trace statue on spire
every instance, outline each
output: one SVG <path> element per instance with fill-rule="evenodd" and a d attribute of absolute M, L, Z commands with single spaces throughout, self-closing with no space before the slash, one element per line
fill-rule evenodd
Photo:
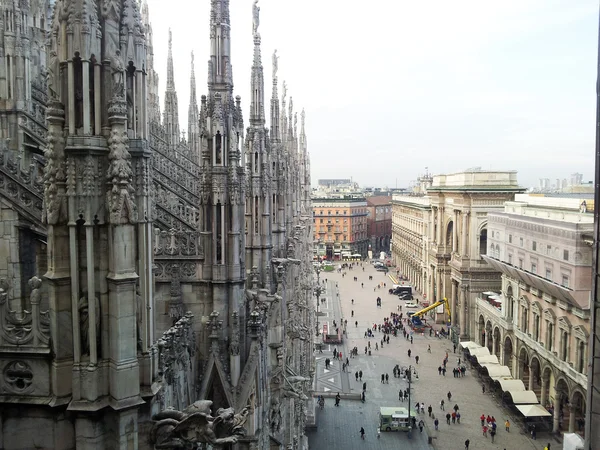
<path fill-rule="evenodd" d="M 277 55 L 277 49 L 275 49 L 273 53 L 272 60 L 272 77 L 275 78 L 277 74 L 278 68 L 278 61 L 279 57 Z"/>
<path fill-rule="evenodd" d="M 260 22 L 260 15 L 259 17 L 260 12 L 260 8 L 258 5 L 258 1 L 260 0 L 254 0 L 253 7 L 253 35 L 255 35 L 258 33 L 258 29 Z"/>
<path fill-rule="evenodd" d="M 282 94 L 282 98 L 285 99 L 287 95 L 287 85 L 285 80 L 283 81 Z"/>

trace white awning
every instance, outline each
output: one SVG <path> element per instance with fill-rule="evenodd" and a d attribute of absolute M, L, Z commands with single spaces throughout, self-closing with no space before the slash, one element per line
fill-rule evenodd
<path fill-rule="evenodd" d="M 487 369 L 488 375 L 492 378 L 500 378 L 508 376 L 511 376 L 510 369 L 506 366 L 502 366 L 498 364 L 483 364 L 482 367 Z"/>
<path fill-rule="evenodd" d="M 547 417 L 552 415 L 548 411 L 539 404 L 533 404 L 529 405 L 517 405 L 516 408 L 526 417 Z"/>
<path fill-rule="evenodd" d="M 479 348 L 469 349 L 471 357 L 475 356 L 479 357 L 480 356 L 489 356 L 490 354 L 489 349 L 486 347 L 481 347 Z"/>
<path fill-rule="evenodd" d="M 486 364 L 499 364 L 499 361 L 496 355 L 484 355 L 482 356 L 476 356 L 477 362 L 477 363 L 481 365 Z"/>
<path fill-rule="evenodd" d="M 501 389 L 503 392 L 510 391 L 510 392 L 525 391 L 525 387 L 523 381 L 519 379 L 513 379 L 508 377 L 506 378 L 499 378 L 495 380 L 500 384 Z"/>
<path fill-rule="evenodd" d="M 536 394 L 532 391 L 529 390 L 525 391 L 508 391 L 508 394 L 510 394 L 513 402 L 516 406 L 518 404 L 523 405 L 527 405 L 539 403 Z"/>
<path fill-rule="evenodd" d="M 470 341 L 462 341 L 464 342 L 459 342 L 459 347 L 465 349 L 470 349 L 468 350 L 479 348 L 483 347 L 482 346 L 474 342 Z"/>
<path fill-rule="evenodd" d="M 584 449 L 584 441 L 581 436 L 575 433 L 565 433 L 563 436 L 563 450 L 575 450 Z"/>

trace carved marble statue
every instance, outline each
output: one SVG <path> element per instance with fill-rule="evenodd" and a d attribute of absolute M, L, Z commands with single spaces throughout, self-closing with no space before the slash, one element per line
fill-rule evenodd
<path fill-rule="evenodd" d="M 124 82 L 125 76 L 125 70 L 123 62 L 121 56 L 120 50 L 117 49 L 115 53 L 111 58 L 110 62 L 112 78 L 113 82 L 113 96 L 123 96 L 125 86 Z"/>
<path fill-rule="evenodd" d="M 281 405 L 278 397 L 274 396 L 271 399 L 270 411 L 269 416 L 269 421 L 272 434 L 273 433 L 277 433 L 280 431 L 281 425 L 282 416 L 281 411 Z"/>
<path fill-rule="evenodd" d="M 253 34 L 256 35 L 257 33 L 260 22 L 260 8 L 258 5 L 258 1 L 260 0 L 254 0 L 253 7 Z"/>
<path fill-rule="evenodd" d="M 85 355 L 90 355 L 89 326 L 90 328 L 89 316 L 89 308 L 87 291 L 85 292 L 79 300 L 78 305 L 80 324 L 81 353 Z M 98 298 L 96 298 L 95 304 L 96 318 L 95 316 L 96 337 L 100 337 L 100 306 Z"/>
<path fill-rule="evenodd" d="M 47 93 L 51 99 L 58 99 L 59 88 L 57 84 L 58 75 L 59 67 L 59 63 L 57 53 L 54 49 L 50 52 L 47 70 Z"/>
<path fill-rule="evenodd" d="M 277 49 L 275 49 L 273 53 L 272 60 L 272 77 L 275 78 L 277 74 L 278 68 L 278 61 L 279 57 L 277 55 Z"/>
<path fill-rule="evenodd" d="M 246 431 L 243 426 L 247 420 L 248 408 L 244 408 L 239 414 L 235 414 L 233 408 L 218 409 L 215 418 L 211 414 L 211 406 L 213 402 L 209 400 L 201 400 L 194 403 L 182 411 L 169 408 L 151 417 L 155 422 L 151 431 L 150 438 L 156 449 L 184 449 L 197 448 L 198 443 L 209 444 L 214 448 L 221 448 L 225 445 L 234 444 L 238 442 L 239 437 L 244 436 Z"/>

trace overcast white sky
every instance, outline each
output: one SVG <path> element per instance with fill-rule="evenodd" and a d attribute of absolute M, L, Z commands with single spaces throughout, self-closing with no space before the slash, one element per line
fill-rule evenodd
<path fill-rule="evenodd" d="M 296 109 L 305 108 L 313 184 L 320 178 L 351 178 L 363 185 L 405 187 L 428 167 L 431 173 L 449 173 L 476 166 L 486 169 L 517 169 L 522 186 L 537 186 L 539 177 L 566 178 L 573 172 L 582 172 L 585 180 L 593 180 L 595 104 L 598 28 L 598 0 L 422 0 L 260 0 L 260 23 L 267 106 L 271 95 L 271 54 L 278 48 L 280 85 L 285 78 Z M 165 84 L 168 28 L 173 30 L 175 77 L 183 129 L 187 130 L 189 94 L 190 51 L 195 53 L 198 96 L 206 92 L 210 0 L 148 0 L 154 33 L 155 65 L 160 75 L 162 103 Z M 247 123 L 252 57 L 252 0 L 230 0 L 232 31 L 232 62 L 236 95 L 241 95 Z"/>

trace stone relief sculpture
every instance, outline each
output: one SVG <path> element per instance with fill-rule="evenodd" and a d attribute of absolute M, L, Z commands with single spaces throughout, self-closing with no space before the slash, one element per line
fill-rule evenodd
<path fill-rule="evenodd" d="M 113 82 L 112 86 L 113 90 L 113 96 L 123 96 L 125 86 L 124 82 L 125 74 L 125 70 L 123 62 L 121 57 L 120 50 L 117 49 L 114 54 L 111 58 L 110 63 L 112 78 Z"/>
<path fill-rule="evenodd" d="M 79 300 L 78 305 L 80 324 L 81 354 L 90 355 L 89 329 L 90 325 L 89 320 L 89 310 L 88 295 L 85 291 Z M 100 335 L 100 306 L 98 298 L 96 297 L 95 306 L 96 315 L 95 320 L 96 333 L 97 339 Z"/>
<path fill-rule="evenodd" d="M 154 423 L 150 435 L 150 440 L 156 449 L 186 449 L 197 448 L 198 444 L 209 444 L 214 448 L 223 448 L 223 446 L 237 443 L 240 437 L 245 435 L 246 431 L 244 427 L 249 411 L 247 407 L 236 415 L 233 408 L 218 409 L 215 416 L 211 416 L 211 407 L 213 402 L 209 400 L 201 400 L 194 403 L 182 411 L 169 408 L 153 416 Z"/>

